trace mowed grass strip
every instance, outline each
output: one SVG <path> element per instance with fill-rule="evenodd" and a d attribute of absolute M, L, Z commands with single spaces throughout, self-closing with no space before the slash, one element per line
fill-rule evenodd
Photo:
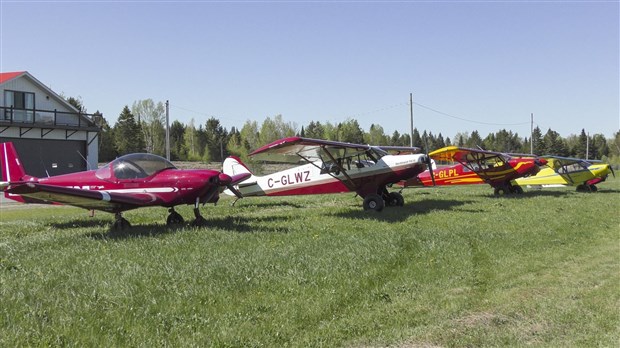
<path fill-rule="evenodd" d="M 211 226 L 203 228 L 165 226 L 165 208 L 138 209 L 124 215 L 135 227 L 124 233 L 110 233 L 113 215 L 101 213 L 90 219 L 84 211 L 68 207 L 34 207 L 26 209 L 0 209 L 0 346 L 342 346 L 357 347 L 390 346 L 403 347 L 528 345 L 535 346 L 616 346 L 620 337 L 620 179 L 599 184 L 599 193 L 576 193 L 572 187 L 541 191 L 527 190 L 522 196 L 495 198 L 487 185 L 404 190 L 406 205 L 378 213 L 361 211 L 361 200 L 350 194 L 270 198 L 247 198 L 230 207 L 231 199 L 223 198 L 219 205 L 202 209 Z M 189 220 L 192 208 L 183 206 L 177 210 Z"/>

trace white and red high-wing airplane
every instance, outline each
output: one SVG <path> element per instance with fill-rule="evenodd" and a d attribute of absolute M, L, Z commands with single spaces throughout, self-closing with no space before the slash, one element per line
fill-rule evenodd
<path fill-rule="evenodd" d="M 387 187 L 391 184 L 415 177 L 426 169 L 429 162 L 429 157 L 419 153 L 421 149 L 413 147 L 373 146 L 298 137 L 291 137 L 278 140 L 254 151 L 249 155 L 258 160 L 294 164 L 300 164 L 293 168 L 263 176 L 254 175 L 235 186 L 243 196 L 279 196 L 355 192 L 364 199 L 363 206 L 365 210 L 381 211 L 386 206 L 402 206 L 405 202 L 400 192 L 388 192 Z M 223 173 L 232 176 L 252 172 L 236 157 L 228 157 L 223 164 Z M 228 189 L 223 193 L 232 194 Z"/>

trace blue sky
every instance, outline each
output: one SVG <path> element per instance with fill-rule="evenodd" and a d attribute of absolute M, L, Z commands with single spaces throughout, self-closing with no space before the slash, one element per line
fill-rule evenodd
<path fill-rule="evenodd" d="M 204 123 L 211 116 L 218 118 L 226 128 L 241 127 L 246 120 L 259 121 L 281 114 L 285 121 L 295 122 L 299 127 L 313 121 L 337 123 L 355 117 L 366 131 L 372 123 L 382 125 L 387 133 L 409 131 L 409 92 L 414 94 L 415 127 L 452 138 L 458 132 L 480 131 L 482 137 L 504 128 L 529 137 L 531 112 L 544 133 L 549 127 L 564 136 L 582 131 L 610 136 L 620 128 L 619 1 L 592 2 L 520 1 L 452 1 L 336 2 L 312 1 L 298 2 L 260 1 L 217 2 L 199 1 L 0 1 L 0 71 L 27 71 L 59 93 L 81 97 L 89 112 L 102 111 L 110 124 L 114 124 L 123 107 L 141 99 L 170 100 L 172 121 Z"/>

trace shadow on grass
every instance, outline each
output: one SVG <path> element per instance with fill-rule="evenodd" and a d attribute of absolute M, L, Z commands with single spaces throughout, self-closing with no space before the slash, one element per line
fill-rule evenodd
<path fill-rule="evenodd" d="M 438 211 L 451 210 L 457 207 L 472 203 L 474 201 L 464 200 L 448 200 L 424 199 L 419 201 L 406 203 L 403 207 L 385 207 L 381 212 L 358 210 L 354 210 L 343 212 L 337 212 L 330 215 L 342 218 L 373 220 L 387 222 L 400 222 L 405 220 L 412 215 L 420 215 L 427 214 L 433 211 Z"/>
<path fill-rule="evenodd" d="M 252 197 L 240 200 L 233 206 L 239 208 L 263 208 L 284 207 L 301 208 L 305 207 L 305 205 L 288 202 L 281 200 L 275 200 L 272 202 L 255 202 L 257 201 L 252 202 L 250 198 Z"/>
<path fill-rule="evenodd" d="M 133 225 L 129 228 L 122 230 L 113 230 L 111 222 L 107 225 L 106 231 L 88 233 L 87 237 L 98 240 L 105 239 L 125 239 L 143 237 L 154 237 L 184 231 L 199 232 L 215 229 L 226 230 L 223 232 L 252 233 L 289 233 L 288 227 L 268 227 L 261 224 L 263 222 L 271 222 L 279 220 L 287 220 L 287 217 L 254 217 L 250 218 L 244 217 L 215 217 L 205 218 L 206 222 L 201 226 L 193 226 L 191 221 L 183 224 L 170 226 L 162 224 L 155 224 Z M 76 223 L 72 222 L 60 224 L 66 227 L 76 227 Z M 102 226 L 101 224 L 82 226 L 83 227 L 98 227 Z"/>

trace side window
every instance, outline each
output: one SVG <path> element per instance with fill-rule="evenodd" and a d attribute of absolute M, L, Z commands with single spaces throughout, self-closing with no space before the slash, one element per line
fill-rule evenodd
<path fill-rule="evenodd" d="M 114 164 L 114 176 L 118 179 L 133 179 L 144 178 L 148 176 L 142 169 L 133 163 L 129 161 L 117 160 Z"/>
<path fill-rule="evenodd" d="M 5 98 L 5 105 L 8 109 L 5 109 L 4 119 L 12 119 L 13 121 L 24 122 L 33 122 L 34 118 L 35 101 L 35 97 L 34 93 L 5 90 L 4 96 Z"/>

